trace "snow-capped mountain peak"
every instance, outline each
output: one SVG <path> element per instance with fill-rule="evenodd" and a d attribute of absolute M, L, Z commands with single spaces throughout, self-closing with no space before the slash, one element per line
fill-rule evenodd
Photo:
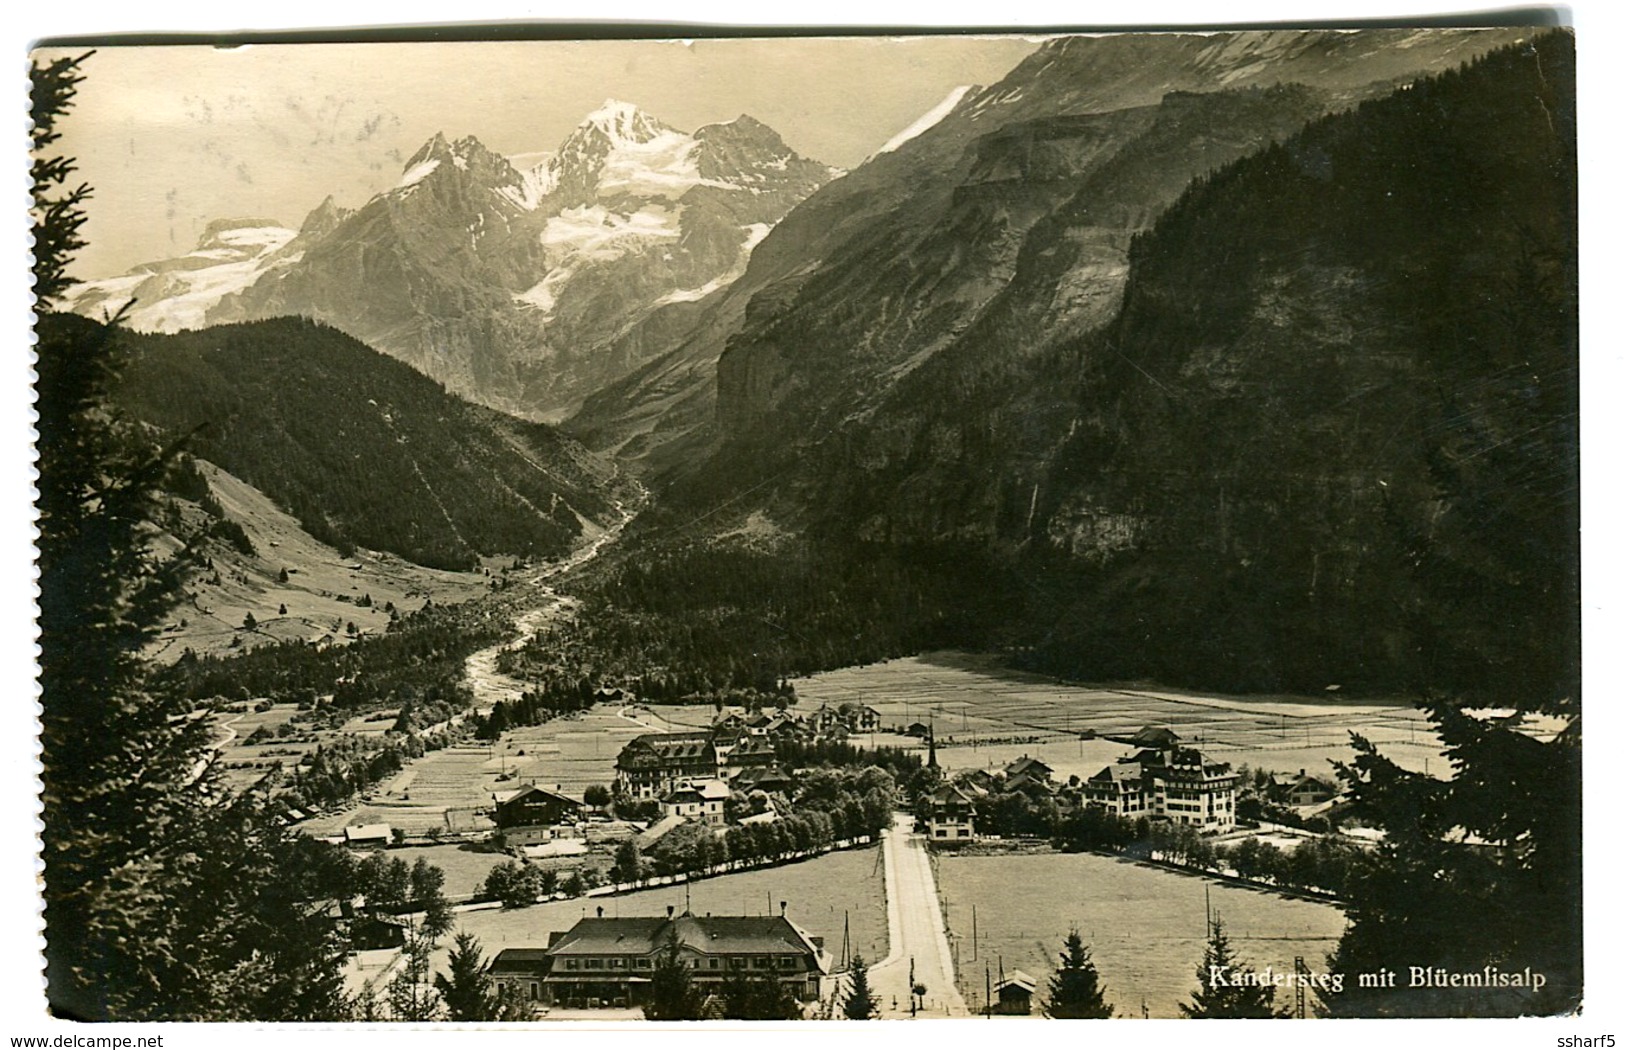
<path fill-rule="evenodd" d="M 529 181 L 504 157 L 490 150 L 472 135 L 452 141 L 438 131 L 406 161 L 401 178 L 386 194 L 400 200 L 410 197 L 426 181 L 453 172 L 463 187 L 474 186 L 493 192 L 525 211 L 533 207 L 536 194 Z"/>
<path fill-rule="evenodd" d="M 75 312 L 98 318 L 109 317 L 126 308 L 125 324 L 137 331 L 174 332 L 203 326 L 207 312 L 223 298 L 247 288 L 272 269 L 298 262 L 296 250 L 283 251 L 296 236 L 296 232 L 269 219 L 218 219 L 207 226 L 193 251 L 181 257 L 142 264 L 124 275 L 76 284 L 70 291 L 66 305 Z"/>
<path fill-rule="evenodd" d="M 626 142 L 645 142 L 670 129 L 645 113 L 633 104 L 611 98 L 606 100 L 595 110 L 587 115 L 579 125 L 578 130 L 591 128 L 601 132 L 613 141 Z"/>
<path fill-rule="evenodd" d="M 460 393 L 506 407 L 553 410 L 639 366 L 643 359 L 631 335 L 626 349 L 618 341 L 660 307 L 702 299 L 741 275 L 753 250 L 783 214 L 831 177 L 831 168 L 796 155 L 771 128 L 747 116 L 687 134 L 621 100 L 609 99 L 578 123 L 551 154 L 514 154 L 536 165 L 526 170 L 471 137 L 430 136 L 404 161 L 399 178 L 353 212 L 327 199 L 294 231 L 252 233 L 264 223 L 214 231 L 206 247 L 158 274 L 156 265 L 111 283 L 75 305 L 87 314 L 137 295 L 156 307 L 141 322 L 164 330 L 290 314 L 318 318 L 414 365 Z"/>

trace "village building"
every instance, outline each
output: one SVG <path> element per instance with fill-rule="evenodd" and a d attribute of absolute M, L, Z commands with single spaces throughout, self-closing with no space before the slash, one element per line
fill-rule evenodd
<path fill-rule="evenodd" d="M 580 816 L 585 803 L 559 791 L 535 785 L 529 785 L 515 790 L 493 795 L 493 818 L 498 828 L 505 830 L 524 827 L 546 827 L 567 822 L 574 823 Z"/>
<path fill-rule="evenodd" d="M 1107 767 L 1084 783 L 1083 794 L 1085 804 L 1098 806 L 1118 816 L 1133 818 L 1147 815 L 1149 803 L 1146 794 L 1140 765 L 1132 762 L 1119 762 Z"/>
<path fill-rule="evenodd" d="M 844 702 L 837 706 L 822 704 L 808 719 L 818 737 L 838 737 L 858 733 L 878 732 L 881 727 L 881 716 L 878 711 L 867 705 Z"/>
<path fill-rule="evenodd" d="M 1311 775 L 1304 769 L 1299 769 L 1296 774 L 1277 774 L 1271 777 L 1269 795 L 1274 800 L 1293 807 L 1315 806 L 1333 800 L 1342 790 L 1335 778 L 1327 776 Z"/>
<path fill-rule="evenodd" d="M 547 968 L 547 953 L 544 947 L 515 947 L 500 950 L 487 966 L 487 974 L 495 990 L 508 990 L 519 1000 L 531 1003 L 543 1003 L 543 983 Z"/>
<path fill-rule="evenodd" d="M 1166 727 L 1145 726 L 1132 736 L 1129 741 L 1132 746 L 1160 750 L 1166 750 L 1178 747 L 1181 737 L 1172 730 Z"/>
<path fill-rule="evenodd" d="M 560 824 L 512 827 L 497 830 L 494 834 L 495 841 L 504 849 L 542 846 L 553 843 L 581 841 L 581 852 L 585 852 L 586 848 L 582 826 L 577 824 L 564 823 Z"/>
<path fill-rule="evenodd" d="M 730 783 L 732 790 L 743 795 L 759 790 L 768 793 L 789 793 L 794 787 L 794 781 L 777 764 L 767 766 L 755 766 L 741 770 Z"/>
<path fill-rule="evenodd" d="M 343 831 L 343 841 L 346 846 L 358 848 L 370 848 L 390 845 L 392 830 L 390 825 L 386 823 L 365 824 L 346 827 Z"/>
<path fill-rule="evenodd" d="M 1235 826 L 1235 796 L 1238 777 L 1227 764 L 1207 762 L 1196 748 L 1176 748 L 1165 751 L 1148 749 L 1102 770 L 1084 784 L 1084 799 L 1120 816 L 1145 816 L 1164 819 L 1208 831 L 1225 831 Z"/>
<path fill-rule="evenodd" d="M 682 782 L 660 799 L 662 814 L 667 817 L 677 816 L 690 821 L 716 825 L 721 825 L 725 822 L 724 805 L 731 793 L 728 784 L 716 779 Z"/>
<path fill-rule="evenodd" d="M 848 722 L 849 728 L 856 732 L 863 733 L 878 732 L 881 726 L 881 715 L 877 710 L 867 705 L 857 705 L 850 713 Z"/>
<path fill-rule="evenodd" d="M 992 771 L 978 769 L 959 775 L 956 779 L 956 783 L 973 794 L 984 796 L 991 794 L 1000 789 L 1000 780 Z"/>
<path fill-rule="evenodd" d="M 1050 766 L 1039 759 L 1024 755 L 1005 767 L 1004 771 L 1006 778 L 1013 779 L 1025 776 L 1037 781 L 1048 783 L 1052 780 L 1054 771 Z"/>
<path fill-rule="evenodd" d="M 787 713 L 781 713 L 770 718 L 764 727 L 763 734 L 776 744 L 785 740 L 806 740 L 810 734 L 803 720 Z"/>
<path fill-rule="evenodd" d="M 764 736 L 744 735 L 725 751 L 718 748 L 719 774 L 730 782 L 749 770 L 765 770 L 773 767 L 777 760 L 776 748 L 772 741 Z"/>
<path fill-rule="evenodd" d="M 616 758 L 617 785 L 625 796 L 638 800 L 657 799 L 674 789 L 678 783 L 687 780 L 716 778 L 719 774 L 717 751 L 707 731 L 640 735 L 628 742 Z"/>
<path fill-rule="evenodd" d="M 962 788 L 952 784 L 941 786 L 926 799 L 928 839 L 934 843 L 970 842 L 975 839 L 975 825 L 976 803 L 974 798 Z"/>
<path fill-rule="evenodd" d="M 1003 787 L 1005 793 L 1019 793 L 1034 799 L 1055 795 L 1056 787 L 1052 783 L 1026 774 L 1020 774 L 1005 781 Z"/>
<path fill-rule="evenodd" d="M 780 716 L 775 712 L 762 710 L 755 713 L 748 718 L 745 723 L 745 730 L 753 736 L 766 736 L 769 729 Z"/>
<path fill-rule="evenodd" d="M 801 1002 L 816 1001 L 831 967 L 820 938 L 814 938 L 787 917 L 783 901 L 778 916 L 696 916 L 687 912 L 675 916 L 669 907 L 665 917 L 602 917 L 580 919 L 567 931 L 552 933 L 547 948 L 523 947 L 503 949 L 487 969 L 496 991 L 510 990 L 522 999 L 569 1007 L 626 1007 L 646 1004 L 653 975 L 663 956 L 675 942 L 679 962 L 690 971 L 693 984 L 704 994 L 715 994 L 730 973 L 770 978 L 789 988 Z"/>
<path fill-rule="evenodd" d="M 1014 970 L 1007 976 L 1002 977 L 991 989 L 995 1000 L 992 1009 L 995 1014 L 1006 1016 L 1023 1016 L 1030 1015 L 1032 1011 L 1032 997 L 1037 988 L 1036 979 L 1020 970 Z"/>

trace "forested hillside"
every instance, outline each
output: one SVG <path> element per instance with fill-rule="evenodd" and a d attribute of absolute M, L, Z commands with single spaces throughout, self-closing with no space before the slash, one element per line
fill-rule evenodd
<path fill-rule="evenodd" d="M 919 571 L 956 573 L 982 606 L 962 618 L 1032 668 L 1083 679 L 1146 678 L 1226 690 L 1447 691 L 1554 700 L 1577 693 L 1577 381 L 1572 38 L 1554 32 L 1382 95 L 1271 142 L 1259 112 L 1288 122 L 1313 104 L 1313 94 L 1290 86 L 1164 101 L 1115 156 L 1029 233 L 1004 290 L 958 339 L 915 369 L 895 369 L 838 423 L 821 362 L 887 344 L 887 328 L 856 329 L 809 351 L 803 295 L 842 276 L 824 271 L 753 300 L 761 341 L 737 340 L 723 361 L 723 424 L 743 412 L 784 439 L 771 447 L 738 440 L 670 501 L 725 519 L 756 507 L 836 550 L 982 550 L 986 559 L 910 557 Z M 1160 218 L 1124 244 L 1121 301 L 1093 327 L 1056 340 L 1043 319 L 1101 312 L 1101 302 L 1062 299 L 1101 285 L 1063 276 L 1083 266 L 1103 220 L 1133 200 L 1155 207 L 1169 149 L 1200 144 L 1219 114 L 1232 114 L 1260 146 L 1171 194 Z M 835 332 L 904 293 L 872 275 L 866 289 L 849 273 L 848 306 L 807 322 Z M 767 392 L 789 399 L 783 412 L 762 409 Z M 991 166 L 999 147 L 980 145 Z"/>
<path fill-rule="evenodd" d="M 1077 426 L 1038 491 L 1032 541 L 1054 562 L 1085 566 L 1034 662 L 1065 673 L 1153 674 L 1238 688 L 1411 687 L 1543 703 L 1577 695 L 1578 487 L 1575 142 L 1571 37 L 1553 33 L 1313 125 L 1300 135 L 1198 181 L 1130 250 L 1131 272 L 1120 316 L 1104 334 L 1076 346 Z"/>
<path fill-rule="evenodd" d="M 616 472 L 547 426 L 522 422 L 457 400 L 432 380 L 330 328 L 299 319 L 287 318 L 164 336 L 125 335 L 130 359 L 114 396 L 119 406 L 173 438 L 189 434 L 188 449 L 265 492 L 319 539 L 342 549 L 359 546 L 392 552 L 421 565 L 465 569 L 487 555 L 554 556 L 568 549 L 588 523 L 607 523 L 614 515 Z"/>

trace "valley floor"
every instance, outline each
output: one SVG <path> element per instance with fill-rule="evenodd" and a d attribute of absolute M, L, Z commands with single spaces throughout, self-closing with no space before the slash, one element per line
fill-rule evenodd
<path fill-rule="evenodd" d="M 1350 732 L 1359 732 L 1405 768 L 1447 775 L 1448 766 L 1423 712 L 1407 699 L 1272 696 L 1236 697 L 1135 684 L 1095 686 L 1070 684 L 1001 667 L 994 656 L 940 652 L 818 674 L 794 682 L 802 711 L 849 702 L 875 707 L 888 730 L 917 722 L 935 725 L 939 763 L 947 770 L 998 768 L 1026 754 L 1043 759 L 1062 781 L 1073 774 L 1086 779 L 1128 751 L 1105 736 L 1128 736 L 1146 726 L 1166 726 L 1216 760 L 1265 770 L 1331 772 L 1327 762 L 1351 759 Z M 924 742 L 882 731 L 856 740 L 866 746 L 900 746 L 924 752 Z"/>

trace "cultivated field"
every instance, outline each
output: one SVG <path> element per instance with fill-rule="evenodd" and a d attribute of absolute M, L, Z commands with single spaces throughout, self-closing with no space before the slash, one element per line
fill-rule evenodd
<path fill-rule="evenodd" d="M 314 742 L 293 742 L 285 740 L 265 740 L 252 745 L 246 743 L 249 737 L 261 728 L 275 730 L 288 723 L 297 711 L 297 704 L 276 704 L 262 711 L 256 710 L 249 704 L 234 705 L 242 710 L 228 710 L 217 716 L 220 764 L 226 786 L 233 791 L 244 789 L 265 776 L 271 767 L 279 763 L 285 767 L 295 766 L 306 752 L 314 750 L 318 745 Z"/>
<path fill-rule="evenodd" d="M 637 711 L 605 706 L 586 713 L 509 731 L 498 744 L 464 744 L 429 753 L 368 794 L 356 807 L 309 824 L 311 833 L 329 834 L 355 823 L 385 822 L 418 835 L 437 827 L 446 830 L 490 829 L 490 821 L 473 815 L 473 810 L 490 808 L 493 794 L 534 783 L 557 788 L 578 798 L 588 785 L 614 783 L 614 764 L 622 746 L 633 737 L 666 726 Z M 389 723 L 373 723 L 386 729 Z"/>
<path fill-rule="evenodd" d="M 687 886 L 677 885 L 620 895 L 553 902 L 515 910 L 472 911 L 458 914 L 458 930 L 475 934 L 489 958 L 505 947 L 546 946 L 550 932 L 564 930 L 602 906 L 606 916 L 659 916 L 671 905 L 681 912 L 686 905 L 696 914 L 762 915 L 777 914 L 780 900 L 788 903 L 787 916 L 815 937 L 822 937 L 835 965 L 839 965 L 846 922 L 850 922 L 851 948 L 876 962 L 888 952 L 884 875 L 879 846 L 830 854 L 783 866 L 698 880 Z M 452 938 L 446 937 L 435 959 L 435 969 L 443 969 Z"/>
<path fill-rule="evenodd" d="M 1179 1017 L 1178 1003 L 1188 1002 L 1204 952 L 1208 893 L 1213 911 L 1221 916 L 1235 951 L 1248 966 L 1291 972 L 1296 955 L 1314 972 L 1325 972 L 1325 959 L 1344 929 L 1344 915 L 1335 907 L 1217 883 L 1119 859 L 1088 854 L 1037 854 L 993 856 L 939 856 L 936 876 L 957 961 L 957 984 L 973 1010 L 984 1001 L 988 974 L 996 983 L 1001 963 L 1006 973 L 1018 968 L 1039 979 L 1041 1000 L 1063 940 L 1074 927 L 1082 934 L 1119 1016 L 1141 1016 L 1142 1008 L 1152 1018 Z M 1291 992 L 1277 995 L 1278 1006 L 1290 1006 Z M 973 906 L 977 939 L 972 945 Z"/>
<path fill-rule="evenodd" d="M 989 768 L 1029 753 L 1051 765 L 1063 780 L 1072 773 L 1086 778 L 1126 752 L 1122 746 L 1104 740 L 1080 741 L 1077 734 L 1090 729 L 1098 736 L 1131 734 L 1144 726 L 1167 726 L 1216 759 L 1284 773 L 1304 769 L 1329 773 L 1328 761 L 1350 759 L 1349 732 L 1358 732 L 1380 746 L 1383 753 L 1405 767 L 1437 774 L 1448 772 L 1439 744 L 1421 712 L 1404 699 L 1339 699 L 1335 697 L 1224 696 L 1145 686 L 1080 686 L 1003 669 L 990 657 L 953 653 L 937 653 L 834 671 L 795 680 L 799 711 L 811 711 L 824 703 L 861 702 L 879 710 L 887 729 L 924 721 L 936 726 L 940 762 L 948 769 Z M 900 738 L 878 733 L 877 742 L 894 743 Z"/>

